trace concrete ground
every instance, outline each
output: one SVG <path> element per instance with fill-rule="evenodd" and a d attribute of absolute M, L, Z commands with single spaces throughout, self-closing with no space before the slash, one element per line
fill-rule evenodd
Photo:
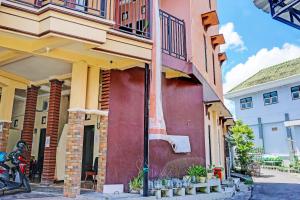
<path fill-rule="evenodd" d="M 300 175 L 298 174 L 292 174 L 270 170 L 263 169 L 262 171 L 262 175 L 263 176 L 254 178 L 254 182 L 255 182 L 252 194 L 252 196 L 251 200 L 300 200 Z"/>
<path fill-rule="evenodd" d="M 40 200 L 69 200 L 63 197 L 63 192 L 62 187 L 43 187 L 35 185 L 32 185 L 32 193 L 20 193 L 16 192 L 12 193 L 7 193 L 3 196 L 0 195 L 0 200 L 17 200 L 21 199 Z M 143 198 L 139 195 L 133 194 L 128 194 L 126 193 L 122 194 L 108 195 L 104 195 L 100 193 L 93 192 L 92 190 L 82 190 L 81 193 L 75 200 L 138 200 L 142 199 L 147 200 L 155 200 L 155 197 L 151 197 Z M 162 198 L 165 200 L 203 200 L 210 200 L 227 199 L 232 196 L 232 190 L 227 190 L 229 191 L 219 193 L 215 192 L 208 194 L 188 195 L 184 197 Z"/>

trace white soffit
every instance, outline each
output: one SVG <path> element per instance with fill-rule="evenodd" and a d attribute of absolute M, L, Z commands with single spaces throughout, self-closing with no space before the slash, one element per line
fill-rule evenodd
<path fill-rule="evenodd" d="M 39 56 L 34 56 L 14 62 L 0 67 L 0 69 L 17 75 L 25 78 L 31 81 L 36 81 L 43 80 L 47 79 L 52 76 L 61 75 L 71 73 L 72 68 L 70 63 L 65 62 L 61 60 L 55 59 Z"/>

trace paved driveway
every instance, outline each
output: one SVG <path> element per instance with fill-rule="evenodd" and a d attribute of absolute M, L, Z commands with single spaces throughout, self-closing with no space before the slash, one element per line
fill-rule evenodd
<path fill-rule="evenodd" d="M 300 200 L 300 175 L 298 174 L 292 174 L 281 172 L 270 170 L 264 170 L 266 169 L 262 170 L 262 177 L 256 178 L 254 178 L 255 185 L 254 186 L 251 200 Z"/>

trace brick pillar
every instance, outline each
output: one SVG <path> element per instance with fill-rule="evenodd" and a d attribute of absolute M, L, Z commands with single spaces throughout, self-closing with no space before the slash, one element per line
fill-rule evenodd
<path fill-rule="evenodd" d="M 106 71 L 101 71 L 101 88 L 100 103 L 99 108 L 101 108 L 101 110 L 109 110 L 109 100 L 110 90 L 111 74 L 110 70 L 104 70 Z"/>
<path fill-rule="evenodd" d="M 31 86 L 31 87 L 27 89 L 27 93 L 25 111 L 23 126 L 23 129 L 21 137 L 21 139 L 25 141 L 28 145 L 30 149 L 30 153 L 32 148 L 32 143 L 34 127 L 35 121 L 36 109 L 38 93 L 39 87 L 33 86 Z"/>
<path fill-rule="evenodd" d="M 8 122 L 0 122 L 0 152 L 6 152 L 7 145 L 9 132 L 10 124 L 12 123 Z"/>
<path fill-rule="evenodd" d="M 50 141 L 50 143 L 47 147 L 47 143 L 45 146 L 44 157 L 43 171 L 42 176 L 42 183 L 47 185 L 53 183 L 55 174 L 56 158 L 56 152 L 58 140 L 59 115 L 60 108 L 61 94 L 62 86 L 63 82 L 56 80 L 52 80 L 50 81 L 51 85 L 50 91 L 49 106 L 48 112 L 47 123 L 46 140 Z"/>
<path fill-rule="evenodd" d="M 103 192 L 103 185 L 105 184 L 106 176 L 106 172 L 107 154 L 107 145 L 108 127 L 108 116 L 101 116 L 100 118 L 100 122 L 99 141 L 99 150 L 98 167 L 97 186 L 97 192 Z"/>
<path fill-rule="evenodd" d="M 97 192 L 103 192 L 103 185 L 105 184 L 106 178 L 106 174 L 107 152 L 107 146 L 108 128 L 108 116 L 100 116 L 100 120 L 99 141 L 99 151 L 98 166 L 97 187 Z M 111 73 L 110 69 L 105 71 L 101 71 L 101 91 L 99 109 L 100 107 L 102 111 L 103 110 L 109 111 L 110 91 L 111 77 Z"/>
<path fill-rule="evenodd" d="M 81 180 L 81 174 L 82 156 L 83 142 L 84 128 L 85 112 L 75 111 L 69 111 L 68 133 L 67 137 L 65 167 L 64 191 L 64 197 L 74 198 L 80 194 Z"/>

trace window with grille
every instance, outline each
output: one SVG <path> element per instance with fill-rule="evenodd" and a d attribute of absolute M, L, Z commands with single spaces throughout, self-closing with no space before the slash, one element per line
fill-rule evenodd
<path fill-rule="evenodd" d="M 240 106 L 242 110 L 247 109 L 249 109 L 253 107 L 252 97 L 246 97 L 248 98 L 244 98 L 240 100 Z"/>
<path fill-rule="evenodd" d="M 271 92 L 263 94 L 264 102 L 265 105 L 269 105 L 278 103 L 278 95 L 277 91 L 272 91 L 274 92 Z"/>

